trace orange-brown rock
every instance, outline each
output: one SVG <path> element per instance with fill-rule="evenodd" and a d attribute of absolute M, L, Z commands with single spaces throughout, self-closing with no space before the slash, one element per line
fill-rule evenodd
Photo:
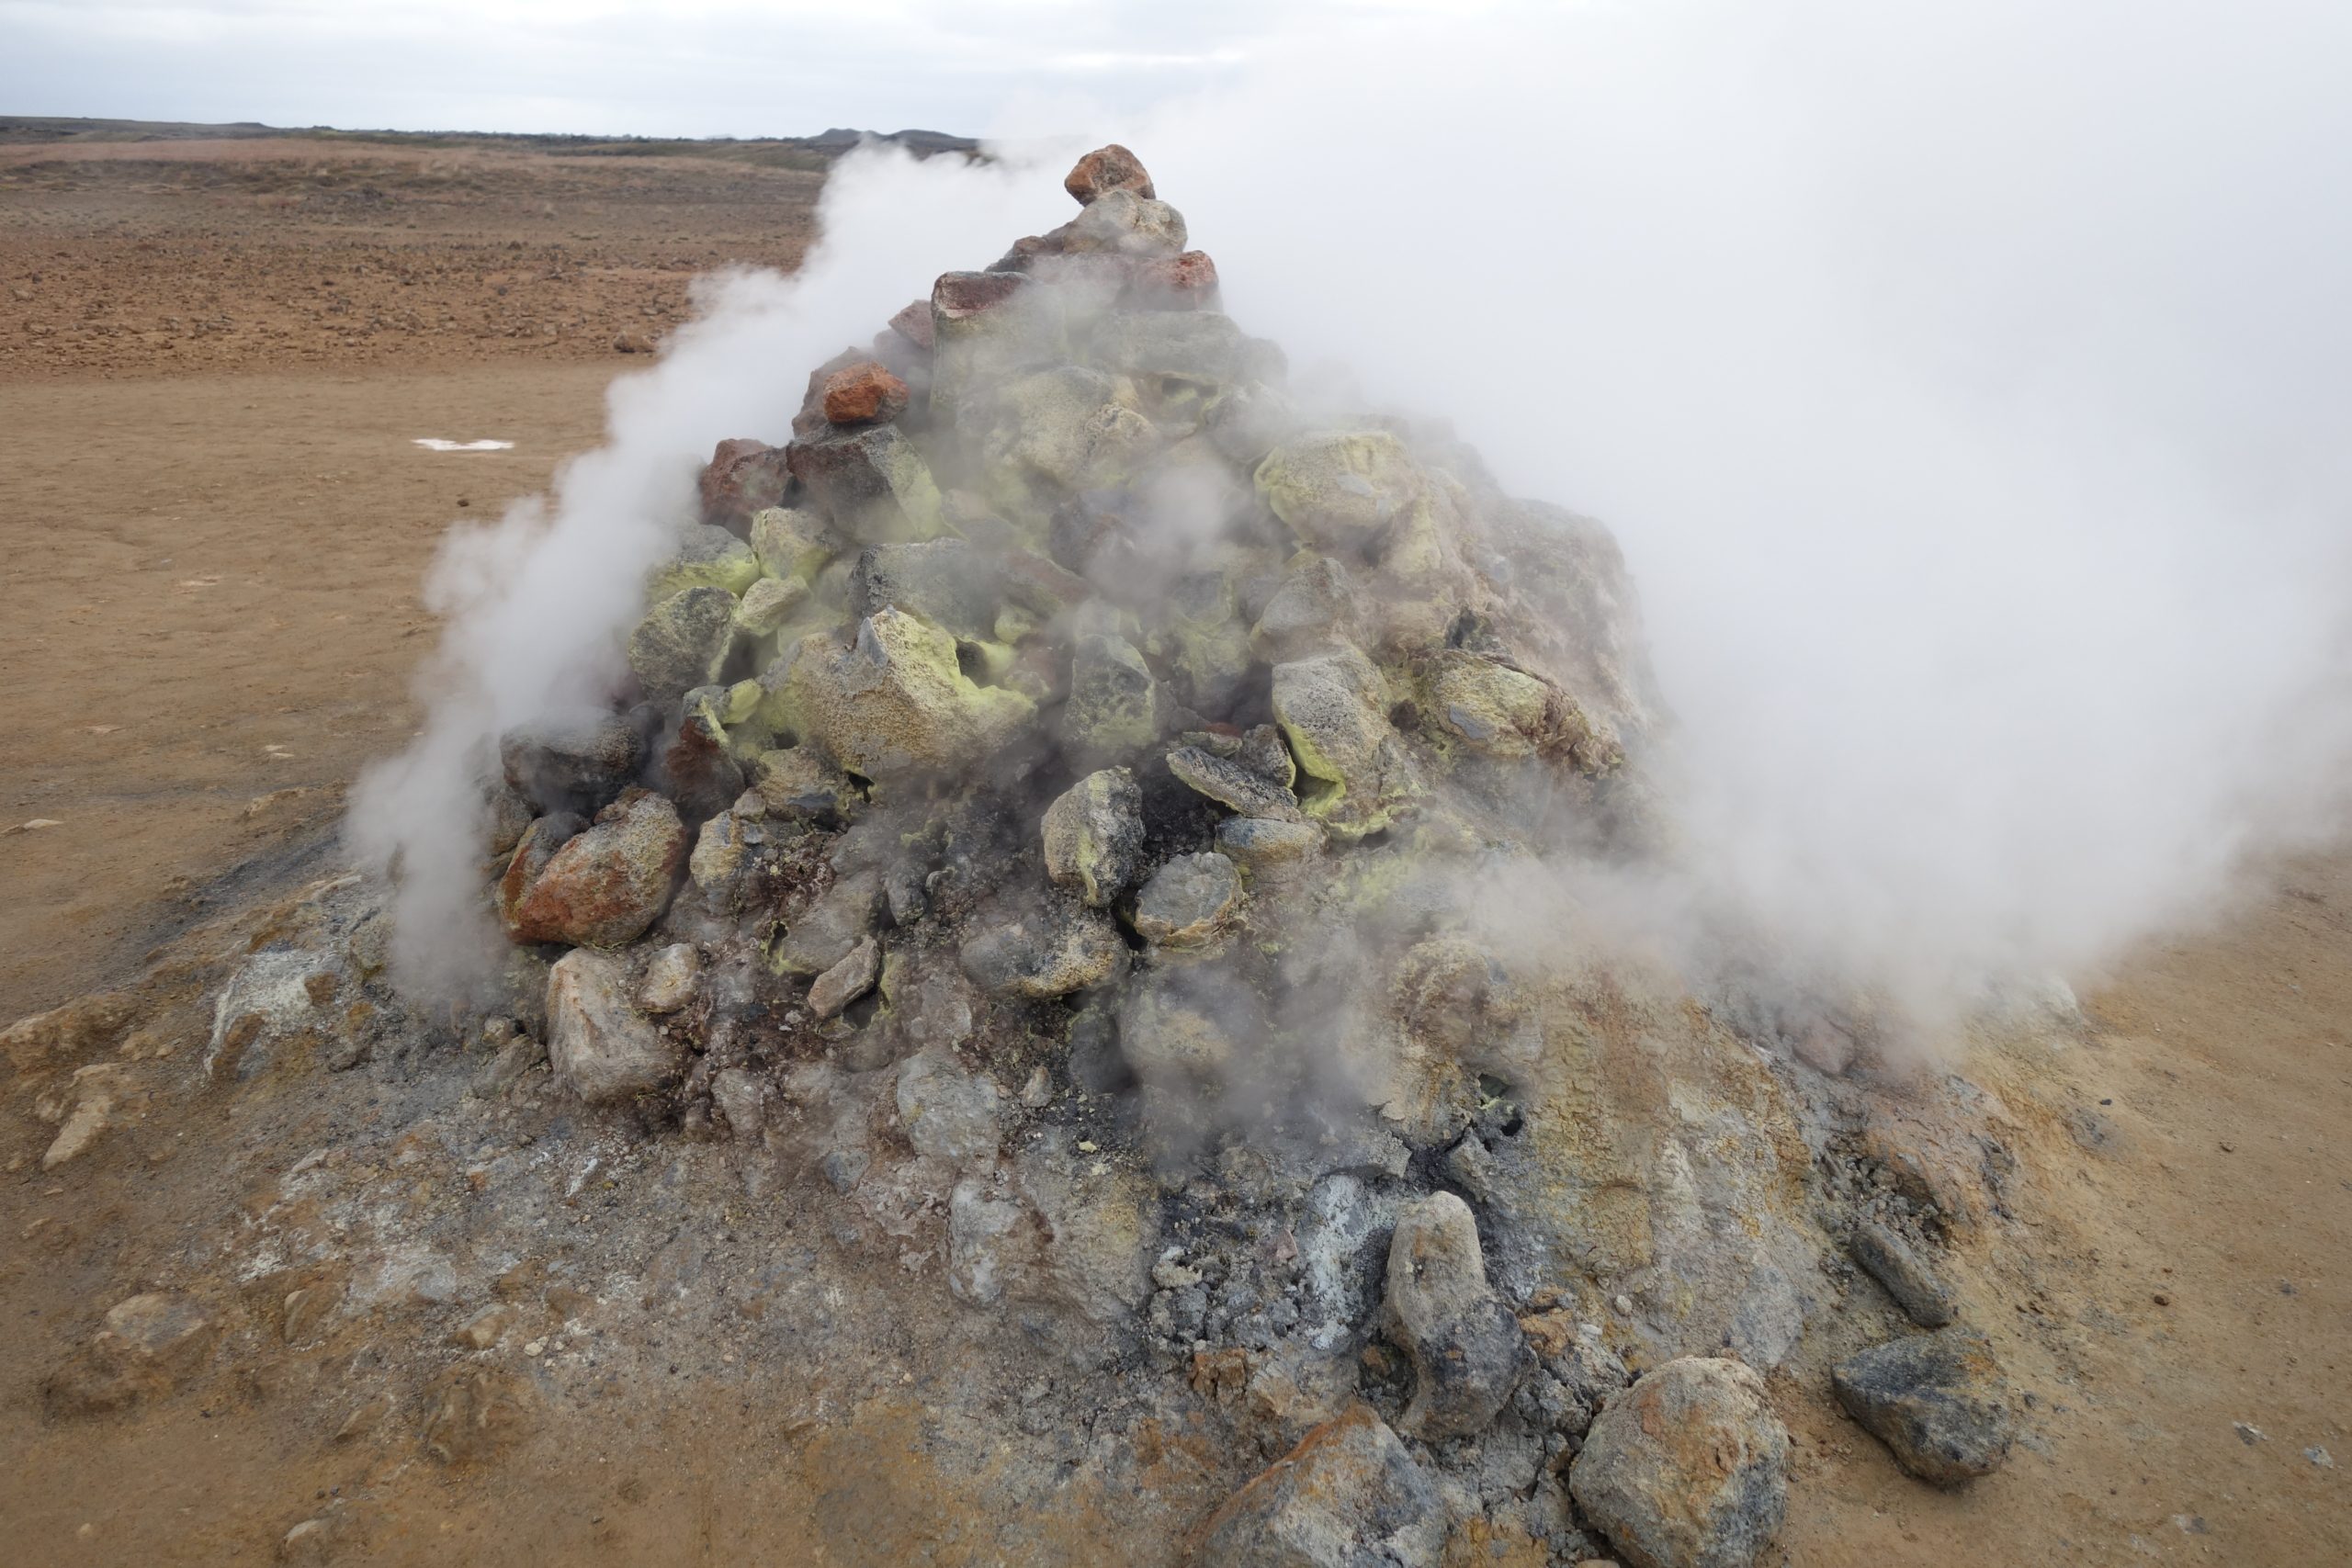
<path fill-rule="evenodd" d="M 1150 176 L 1135 153 L 1115 142 L 1091 152 L 1080 158 L 1065 179 L 1065 189 L 1082 205 L 1089 205 L 1114 190 L 1128 190 L 1146 199 L 1154 198 L 1155 193 Z"/>
<path fill-rule="evenodd" d="M 836 372 L 825 382 L 823 402 L 826 418 L 838 426 L 889 422 L 904 412 L 910 400 L 907 384 L 877 362 L 865 361 Z"/>

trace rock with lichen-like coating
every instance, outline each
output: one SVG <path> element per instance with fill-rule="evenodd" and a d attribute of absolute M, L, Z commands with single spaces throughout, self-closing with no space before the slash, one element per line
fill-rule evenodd
<path fill-rule="evenodd" d="M 866 778 L 885 780 L 967 764 L 996 748 L 1035 711 L 1030 699 L 1008 688 L 978 686 L 961 671 L 954 637 L 896 607 L 886 607 L 860 621 L 853 646 L 842 650 L 827 637 L 817 633 L 794 647 L 783 693 L 788 716 L 844 768 Z"/>
<path fill-rule="evenodd" d="M 1256 469 L 1256 486 L 1271 510 L 1305 542 L 1324 547 L 1357 546 L 1409 509 L 1422 493 L 1423 480 L 1400 439 L 1389 433 L 1374 431 L 1307 435 L 1272 451 Z"/>

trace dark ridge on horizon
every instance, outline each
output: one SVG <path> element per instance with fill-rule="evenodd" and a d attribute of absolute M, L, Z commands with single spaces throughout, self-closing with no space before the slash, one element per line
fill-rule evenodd
<path fill-rule="evenodd" d="M 0 115 L 0 146 L 283 138 L 433 146 L 501 147 L 584 155 L 640 156 L 660 154 L 747 155 L 805 153 L 828 163 L 867 140 L 901 145 L 923 158 L 950 152 L 978 156 L 978 140 L 933 130 L 907 129 L 887 133 L 836 127 L 811 137 L 681 137 L 435 130 L 350 130 L 325 126 L 276 127 L 254 121 L 215 123 L 154 121 L 96 118 Z"/>

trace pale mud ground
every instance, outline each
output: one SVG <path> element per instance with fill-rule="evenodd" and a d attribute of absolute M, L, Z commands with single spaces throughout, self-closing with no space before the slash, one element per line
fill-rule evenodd
<path fill-rule="evenodd" d="M 149 951 L 333 868 L 340 793 L 364 761 L 398 746 L 416 722 L 411 675 L 433 640 L 418 583 L 444 527 L 539 487 L 561 456 L 593 443 L 616 359 L 598 342 L 641 310 L 545 286 L 548 319 L 606 318 L 579 335 L 373 333 L 360 348 L 294 322 L 177 355 L 125 332 L 76 333 L 73 361 L 24 329 L 54 278 L 133 311 L 156 254 L 233 229 L 251 290 L 300 300 L 302 269 L 350 268 L 348 228 L 290 209 L 216 211 L 195 186 L 155 192 L 75 182 L 51 169 L 59 194 L 1 204 L 0 354 L 0 659 L 10 745 L 0 756 L 0 827 L 55 819 L 0 840 L 0 1021 L 137 975 Z M 2001 1097 L 2024 1168 L 2021 1246 L 1986 1231 L 1963 1247 L 1968 1300 L 2036 1401 L 2009 1468 L 1955 1495 L 1914 1483 L 1813 1387 L 1775 1390 L 1798 1444 L 1788 1527 L 1770 1561 L 1800 1565 L 2182 1562 L 2298 1567 L 2352 1559 L 2352 853 L 2291 863 L 2212 931 L 2149 948 L 2086 998 L 2095 1029 L 2055 1063 L 1979 1052 L 1963 1067 Z M 910 1368 L 908 1392 L 814 1421 L 770 1394 L 801 1368 L 732 1385 L 626 1389 L 594 1426 L 540 1431 L 497 1465 L 458 1473 L 337 1448 L 319 1372 L 292 1352 L 120 1416 L 49 1422 L 36 1389 L 57 1356 L 194 1218 L 263 1201 L 286 1160 L 215 1135 L 203 1103 L 161 1114 L 51 1177 L 37 1168 L 48 1133 L 11 1097 L 0 1106 L 0 1507 L 9 1563 L 260 1561 L 335 1487 L 367 1485 L 374 1511 L 337 1562 L 956 1562 L 1124 1561 L 1121 1521 L 1205 1507 L 1204 1466 L 1171 1431 L 1155 1498 L 1104 1497 L 1077 1476 L 1060 1506 L 1015 1522 L 990 1513 L 987 1476 L 941 1468 L 922 1394 L 941 1367 Z M 450 306 L 492 317 L 504 299 L 477 260 L 550 219 L 491 198 L 420 210 L 465 233 L 447 257 L 395 212 L 368 242 L 421 273 L 446 264 Z M 676 245 L 676 212 L 643 215 L 603 186 L 607 252 Z M 775 233 L 735 212 L 736 254 L 798 254 L 807 212 L 777 207 Z M 409 444 L 417 435 L 514 440 L 497 456 L 433 456 Z M 661 319 L 683 309 L 685 267 L 660 275 Z"/>

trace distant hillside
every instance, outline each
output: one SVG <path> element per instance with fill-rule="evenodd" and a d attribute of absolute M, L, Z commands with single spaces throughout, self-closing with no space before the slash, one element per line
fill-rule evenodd
<path fill-rule="evenodd" d="M 819 169 L 866 140 L 895 143 L 924 157 L 948 153 L 978 157 L 980 144 L 975 140 L 922 129 L 882 133 L 833 127 L 816 136 L 756 139 L 615 137 L 441 131 L 348 130 L 326 127 L 282 128 L 250 122 L 214 124 L 0 115 L 0 145 L 58 144 L 273 138 L 316 139 L 342 143 L 368 142 L 413 146 L 506 148 L 580 155 L 641 156 L 707 156 L 762 164 Z"/>

